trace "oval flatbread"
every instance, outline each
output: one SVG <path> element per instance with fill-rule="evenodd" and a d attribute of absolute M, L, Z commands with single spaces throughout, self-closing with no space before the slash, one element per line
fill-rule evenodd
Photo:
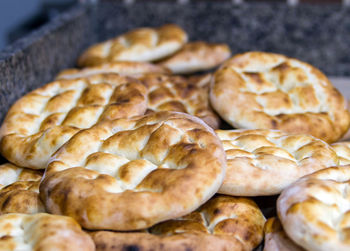
<path fill-rule="evenodd" d="M 145 116 L 102 122 L 91 128 L 80 132 L 71 138 L 51 159 L 40 187 L 40 195 L 48 211 L 54 214 L 68 215 L 74 218 L 86 229 L 135 230 L 149 227 L 159 222 L 188 214 L 197 208 L 217 192 L 222 182 L 226 166 L 225 153 L 219 140 L 211 129 L 202 121 L 196 117 L 181 113 L 160 112 Z"/>
<path fill-rule="evenodd" d="M 312 66 L 304 62 L 277 54 L 258 52 L 248 52 L 235 56 L 227 61 L 215 73 L 212 80 L 210 94 L 210 100 L 213 107 L 223 119 L 236 128 L 253 129 L 277 129 L 292 133 L 301 133 L 310 134 L 329 143 L 337 141 L 349 129 L 350 117 L 345 99 L 331 83 L 324 74 Z"/>
<path fill-rule="evenodd" d="M 231 51 L 229 47 L 225 44 L 216 44 L 199 41 L 197 42 L 191 42 L 184 45 L 182 49 L 177 52 L 169 57 L 158 62 L 157 63 L 158 65 L 163 66 L 171 70 L 172 74 L 186 74 L 201 71 L 209 70 L 218 66 L 231 56 Z"/>
<path fill-rule="evenodd" d="M 244 198 L 238 198 L 220 195 L 211 199 L 201 207 L 195 211 L 183 217 L 158 224 L 144 232 L 136 232 L 128 233 L 101 231 L 92 232 L 91 235 L 96 245 L 97 251 L 104 251 L 111 250 L 120 251 L 124 250 L 163 251 L 185 251 L 189 250 L 196 251 L 209 250 L 207 251 L 246 250 L 252 250 L 262 241 L 265 219 L 262 213 L 256 204 L 252 200 Z"/>
<path fill-rule="evenodd" d="M 115 38 L 94 45 L 87 49 L 80 57 L 77 64 L 82 67 L 99 65 L 105 63 L 120 61 L 141 61 L 145 62 L 158 60 L 172 54 L 181 48 L 187 41 L 187 34 L 179 26 L 172 24 L 164 25 L 158 28 L 140 28 L 130 31 Z"/>
<path fill-rule="evenodd" d="M 227 163 L 227 168 L 224 181 L 219 191 L 220 193 L 238 196 L 258 196 L 279 194 L 285 188 L 303 176 L 331 166 L 338 165 L 339 161 L 338 157 L 333 148 L 323 141 L 306 134 L 291 134 L 276 130 L 265 130 L 261 129 L 253 130 L 216 130 L 216 133 L 222 142 L 226 153 Z"/>
<path fill-rule="evenodd" d="M 82 231 L 80 226 L 71 218 L 69 217 L 41 213 L 39 214 L 30 215 L 22 214 L 8 214 L 0 216 L 0 251 L 16 251 L 20 250 L 31 251 L 43 250 L 48 251 L 64 251 L 68 250 L 83 251 L 95 251 L 95 246 L 89 235 Z"/>
<path fill-rule="evenodd" d="M 327 168 L 306 176 L 294 183 L 282 192 L 277 201 L 277 211 L 284 229 L 289 237 L 296 243 L 307 250 L 318 250 L 322 251 L 337 250 L 350 250 L 350 235 L 349 231 L 350 227 L 350 192 L 350 165 L 347 166 Z"/>
<path fill-rule="evenodd" d="M 84 78 L 92 76 L 92 75 L 108 73 L 116 73 L 123 76 L 135 76 L 147 73 L 170 74 L 170 71 L 162 66 L 144 62 L 134 62 L 123 61 L 119 62 L 108 63 L 101 65 L 92 67 L 88 67 L 81 69 L 68 69 L 64 70 L 57 75 L 55 79 L 69 79 Z"/>
<path fill-rule="evenodd" d="M 7 114 L 0 130 L 0 153 L 11 162 L 19 166 L 35 169 L 44 169 L 50 156 L 73 135 L 82 129 L 90 127 L 96 123 L 103 120 L 134 116 L 144 114 L 147 106 L 146 88 L 137 80 L 129 77 L 123 77 L 116 74 L 98 74 L 88 78 L 71 80 L 60 80 L 49 83 L 40 88 L 29 93 L 17 101 L 10 109 Z"/>

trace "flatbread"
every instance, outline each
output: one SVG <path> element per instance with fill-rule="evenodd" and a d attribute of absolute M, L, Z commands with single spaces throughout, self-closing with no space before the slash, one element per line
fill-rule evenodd
<path fill-rule="evenodd" d="M 157 28 L 139 28 L 120 35 L 117 37 L 94 45 L 90 47 L 82 54 L 78 60 L 78 65 L 82 67 L 99 65 L 105 63 L 120 61 L 131 61 L 146 62 L 158 60 L 174 53 L 182 47 L 188 40 L 186 32 L 176 25 L 172 24 L 168 24 Z"/>
<path fill-rule="evenodd" d="M 292 241 L 286 234 L 283 229 L 282 225 L 277 217 L 272 217 L 267 220 L 264 227 L 265 238 L 264 247 L 263 251 L 304 251 L 304 249 L 299 246 Z"/>
<path fill-rule="evenodd" d="M 263 237 L 263 228 L 265 219 L 262 213 L 254 201 L 244 198 L 238 198 L 220 195 L 211 199 L 199 209 L 183 217 L 158 224 L 144 232 L 134 232 L 128 233 L 101 231 L 90 233 L 96 245 L 97 251 L 105 251 L 109 250 L 120 251 L 124 250 L 163 251 L 186 251 L 188 250 L 197 251 L 208 250 L 206 251 L 247 250 L 251 250 L 261 242 Z"/>
<path fill-rule="evenodd" d="M 44 169 L 50 156 L 72 136 L 82 129 L 90 127 L 100 121 L 145 114 L 147 103 L 147 90 L 138 80 L 128 77 L 123 77 L 116 74 L 98 74 L 88 78 L 71 80 L 60 80 L 49 83 L 29 93 L 20 99 L 10 108 L 0 129 L 0 153 L 11 162 L 19 166 L 35 169 Z"/>
<path fill-rule="evenodd" d="M 179 76 L 172 76 L 157 74 L 146 74 L 137 78 L 148 88 L 148 94 L 147 113 L 162 111 L 171 111 L 182 112 L 190 114 L 200 118 L 214 129 L 218 128 L 220 123 L 220 119 L 213 111 L 209 103 L 209 97 L 208 99 L 209 90 L 208 81 L 211 79 L 209 75 L 193 78 L 186 78 Z"/>
<path fill-rule="evenodd" d="M 219 140 L 211 128 L 198 118 L 182 113 L 161 112 L 150 115 L 102 122 L 91 128 L 80 132 L 74 136 L 63 146 L 59 149 L 51 159 L 40 187 L 40 195 L 49 213 L 72 216 L 86 229 L 135 230 L 149 227 L 159 222 L 188 214 L 200 206 L 216 193 L 222 183 L 226 166 L 225 153 Z"/>
<path fill-rule="evenodd" d="M 22 168 L 16 166 L 10 163 L 5 163 L 7 164 L 0 165 L 0 215 L 10 213 L 21 213 L 32 214 L 46 211 L 39 197 L 39 186 L 41 178 L 43 174 L 41 171 Z"/>
<path fill-rule="evenodd" d="M 276 130 L 265 130 L 261 129 L 253 130 L 216 130 L 216 133 L 222 142 L 227 156 L 227 168 L 224 181 L 218 193 L 220 193 L 238 196 L 258 196 L 279 194 L 282 190 L 303 176 L 311 173 L 331 166 L 338 165 L 339 161 L 338 157 L 333 148 L 323 141 L 306 134 L 291 134 Z"/>
<path fill-rule="evenodd" d="M 209 70 L 218 66 L 231 56 L 231 51 L 227 44 L 219 44 L 209 43 L 201 41 L 195 42 L 190 42 L 184 45 L 182 49 L 177 52 L 169 57 L 164 59 L 157 63 L 158 65 L 166 67 L 171 70 L 173 74 L 181 74 L 196 73 L 194 72 Z"/>
<path fill-rule="evenodd" d="M 339 91 L 334 87 L 324 74 L 314 67 L 304 62 L 277 54 L 258 52 L 249 52 L 239 54 L 228 60 L 216 71 L 212 79 L 210 94 L 210 100 L 213 107 L 223 119 L 236 128 L 249 129 L 277 129 L 292 133 L 301 133 L 310 134 L 329 143 L 337 141 L 348 130 L 350 123 L 350 116 L 347 108 L 346 101 Z"/>
<path fill-rule="evenodd" d="M 149 73 L 168 74 L 172 73 L 169 70 L 159 65 L 143 62 L 135 62 L 122 61 L 116 62 L 108 63 L 97 66 L 92 67 L 88 67 L 81 69 L 68 69 L 64 70 L 57 75 L 55 79 L 70 79 L 83 78 L 88 77 L 92 75 L 107 73 L 116 73 L 123 76 L 136 76 L 142 74 Z"/>
<path fill-rule="evenodd" d="M 0 216 L 0 251 L 18 251 L 16 250 L 35 251 L 41 250 L 50 251 L 64 251 L 68 250 L 83 251 L 95 251 L 95 246 L 88 234 L 84 233 L 81 228 L 73 219 L 69 217 L 41 213 L 39 214 L 30 215 L 22 214 L 8 214 Z"/>
<path fill-rule="evenodd" d="M 284 229 L 289 237 L 296 243 L 307 250 L 318 250 L 322 251 L 337 250 L 350 250 L 350 218 L 349 214 L 350 210 L 350 165 L 345 166 L 328 168 L 304 177 L 285 189 L 279 197 L 277 203 L 277 212 Z"/>

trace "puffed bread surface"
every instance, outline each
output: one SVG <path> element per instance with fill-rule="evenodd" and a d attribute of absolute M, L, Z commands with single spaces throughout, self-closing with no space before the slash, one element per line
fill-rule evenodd
<path fill-rule="evenodd" d="M 169 57 L 158 62 L 157 63 L 158 65 L 163 66 L 171 70 L 172 74 L 185 74 L 192 73 L 200 71 L 208 70 L 216 67 L 222 63 L 231 56 L 231 51 L 229 47 L 225 44 L 214 44 L 201 41 L 196 42 L 190 42 L 184 45 L 182 49 L 177 52 Z"/>
<path fill-rule="evenodd" d="M 118 62 L 114 62 L 92 67 L 88 67 L 81 69 L 67 69 L 59 73 L 56 77 L 56 79 L 70 79 L 83 78 L 98 74 L 109 73 L 116 73 L 123 76 L 136 76 L 142 74 L 148 73 L 169 74 L 170 72 L 169 70 L 159 65 L 143 62 L 139 62 L 122 61 Z"/>
<path fill-rule="evenodd" d="M 294 183 L 282 192 L 277 201 L 277 212 L 284 229 L 289 237 L 296 243 L 307 250 L 316 250 L 323 251 L 336 250 L 343 251 L 350 249 L 350 214 L 350 165 L 339 167 L 333 167 L 325 169 L 304 177 Z"/>
<path fill-rule="evenodd" d="M 47 209 L 51 213 L 72 216 L 86 229 L 135 230 L 149 227 L 159 222 L 188 214 L 209 199 L 219 188 L 224 177 L 224 172 L 226 167 L 225 154 L 220 141 L 215 134 L 202 120 L 184 113 L 159 112 L 145 116 L 103 122 L 89 129 L 82 131 L 71 138 L 52 158 L 40 187 L 40 195 Z"/>
<path fill-rule="evenodd" d="M 42 176 L 42 172 L 40 171 L 23 168 L 22 168 L 10 163 L 7 163 L 0 165 L 0 189 L 1 189 L 6 186 L 18 181 L 38 181 L 40 180 Z"/>
<path fill-rule="evenodd" d="M 165 251 L 172 250 L 176 251 L 197 250 L 217 251 L 232 250 L 251 250 L 261 242 L 263 237 L 263 227 L 265 222 L 265 218 L 256 204 L 252 200 L 244 198 L 240 198 L 218 195 L 210 200 L 200 208 L 186 216 L 176 219 L 160 223 L 147 230 L 148 233 L 132 232 L 134 233 L 122 233 L 102 231 L 94 232 L 91 235 L 95 242 L 97 250 L 103 251 L 112 250 L 112 245 L 115 251 L 121 251 L 132 247 L 137 250 L 150 251 Z"/>
<path fill-rule="evenodd" d="M 213 107 L 227 122 L 236 128 L 253 129 L 278 129 L 292 133 L 307 133 L 331 143 L 337 141 L 348 130 L 350 123 L 350 117 L 344 97 L 333 86 L 324 74 L 314 67 L 304 62 L 277 54 L 258 52 L 249 52 L 239 54 L 228 60 L 216 71 L 212 80 L 210 94 L 210 100 Z"/>
<path fill-rule="evenodd" d="M 40 180 L 43 174 L 43 172 L 36 170 L 27 169 L 18 167 L 10 163 L 0 165 L 0 215 L 10 213 L 21 213 L 32 214 L 36 213 L 45 212 L 44 206 L 40 200 L 39 195 L 39 188 Z"/>
<path fill-rule="evenodd" d="M 0 150 L 1 154 L 11 162 L 17 165 L 34 169 L 44 169 L 50 156 L 73 135 L 82 129 L 87 128 L 102 120 L 134 116 L 144 114 L 147 104 L 146 89 L 138 80 L 128 77 L 123 77 L 116 74 L 98 74 L 88 78 L 71 80 L 60 80 L 49 83 L 29 93 L 17 101 L 10 109 L 7 114 L 0 130 L 0 139 L 1 137 Z"/>
<path fill-rule="evenodd" d="M 291 134 L 276 130 L 267 130 L 262 129 L 250 130 L 241 129 L 239 130 L 217 130 L 215 131 L 222 142 L 226 153 L 227 163 L 227 168 L 224 181 L 219 191 L 220 193 L 239 196 L 259 196 L 279 194 L 283 189 L 303 176 L 327 167 L 338 165 L 339 159 L 335 151 L 326 143 L 309 135 L 303 134 Z"/>
<path fill-rule="evenodd" d="M 267 220 L 264 227 L 265 238 L 264 247 L 263 251 L 304 251 L 304 249 L 299 246 L 292 241 L 286 234 L 283 229 L 282 225 L 277 217 L 272 217 Z"/>
<path fill-rule="evenodd" d="M 207 75 L 196 77 L 187 78 L 179 76 L 171 76 L 156 74 L 146 74 L 137 78 L 148 88 L 148 94 L 147 113 L 162 111 L 171 111 L 187 113 L 195 116 L 201 119 L 214 129 L 219 127 L 220 120 L 216 114 L 213 111 L 210 105 L 208 96 L 209 92 L 209 83 L 211 76 Z"/>
<path fill-rule="evenodd" d="M 78 65 L 82 67 L 99 65 L 105 63 L 120 61 L 135 61 L 144 62 L 157 60 L 172 54 L 181 48 L 187 41 L 187 34 L 179 26 L 172 24 L 164 25 L 158 28 L 139 28 L 128 32 L 117 37 L 101 43 L 93 45 L 82 54 L 78 60 Z"/>
<path fill-rule="evenodd" d="M 8 214 L 0 216 L 0 251 L 38 251 L 42 250 L 49 251 L 64 251 L 68 250 L 83 251 L 94 251 L 95 247 L 93 242 L 89 235 L 82 231 L 80 226 L 71 218 L 69 217 L 41 213 L 39 214 L 30 215 L 22 214 Z"/>

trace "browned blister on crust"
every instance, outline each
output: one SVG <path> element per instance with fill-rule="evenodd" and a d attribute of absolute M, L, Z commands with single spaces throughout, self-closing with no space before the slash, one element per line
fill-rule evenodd
<path fill-rule="evenodd" d="M 10 163 L 5 163 L 7 164 L 0 165 L 0 215 L 10 213 L 23 213 L 30 214 L 37 213 L 45 211 L 44 207 L 39 197 L 39 188 L 40 180 L 43 174 L 41 171 L 32 170 L 18 167 Z"/>
<path fill-rule="evenodd" d="M 40 187 L 40 195 L 48 211 L 52 213 L 72 216 L 86 229 L 134 230 L 149 227 L 159 222 L 188 214 L 209 199 L 219 188 L 223 179 L 226 166 L 225 155 L 221 143 L 212 130 L 202 121 L 195 117 L 182 113 L 159 112 L 145 116 L 102 122 L 91 128 L 80 132 L 71 138 L 51 159 Z"/>
<path fill-rule="evenodd" d="M 135 116 L 144 114 L 147 104 L 146 88 L 137 80 L 129 77 L 123 77 L 116 74 L 97 74 L 84 79 L 66 80 L 60 80 L 46 84 L 42 87 L 31 92 L 20 99 L 11 107 L 7 114 L 0 130 L 0 150 L 2 155 L 10 161 L 20 166 L 36 169 L 41 169 L 45 168 L 48 160 L 51 155 L 72 136 L 82 129 L 90 127 L 96 123 L 108 119 L 112 119 Z"/>
<path fill-rule="evenodd" d="M 206 75 L 201 77 L 196 77 L 186 78 L 179 76 L 170 76 L 158 74 L 146 74 L 138 78 L 148 89 L 148 98 L 147 113 L 162 111 L 171 111 L 182 112 L 190 114 L 200 118 L 210 126 L 215 129 L 219 127 L 220 120 L 210 107 L 208 95 L 209 95 L 209 85 L 210 75 Z"/>
<path fill-rule="evenodd" d="M 48 251 L 64 251 L 68 250 L 85 251 L 94 251 L 95 247 L 93 242 L 89 235 L 82 231 L 81 228 L 72 218 L 63 216 L 51 215 L 43 213 L 31 215 L 23 214 L 8 214 L 0 216 L 0 251 L 7 251 L 23 250 L 34 251 L 39 251 L 43 250 Z"/>
<path fill-rule="evenodd" d="M 277 212 L 284 229 L 289 237 L 296 243 L 307 250 L 318 250 L 322 251 L 337 250 L 350 250 L 350 214 L 350 165 L 328 168 L 304 177 L 294 183 L 282 192 L 277 201 Z"/>
<path fill-rule="evenodd" d="M 139 62 L 121 61 L 119 62 L 114 62 L 92 67 L 88 67 L 81 69 L 67 69 L 61 72 L 57 75 L 56 79 L 70 79 L 83 78 L 88 77 L 92 75 L 108 73 L 116 73 L 123 76 L 136 76 L 142 74 L 149 73 L 168 74 L 172 73 L 169 70 L 159 65 L 143 62 Z"/>
<path fill-rule="evenodd" d="M 185 74 L 212 69 L 218 66 L 231 56 L 231 51 L 229 47 L 225 44 L 216 44 L 199 41 L 197 42 L 191 42 L 184 45 L 182 49 L 177 52 L 169 57 L 160 61 L 156 64 L 166 67 L 171 70 L 175 74 Z"/>
<path fill-rule="evenodd" d="M 172 24 L 164 25 L 158 28 L 140 28 L 130 31 L 115 38 L 94 45 L 89 48 L 82 54 L 78 60 L 78 65 L 82 67 L 99 65 L 105 63 L 120 61 L 152 61 L 160 59 L 172 54 L 181 48 L 187 41 L 187 34 L 179 26 Z"/>
<path fill-rule="evenodd" d="M 205 251 L 251 250 L 261 242 L 263 237 L 263 227 L 265 222 L 265 218 L 259 208 L 252 200 L 219 195 L 211 199 L 201 207 L 195 211 L 183 217 L 158 224 L 146 231 L 149 233 L 132 232 L 134 233 L 122 233 L 102 231 L 92 232 L 91 235 L 96 245 L 97 251 L 104 251 L 113 250 L 118 251 L 131 249 L 147 251 L 166 251 L 170 250 L 183 251 L 192 250 Z"/>
<path fill-rule="evenodd" d="M 41 171 L 22 168 L 10 163 L 6 163 L 1 165 L 0 166 L 0 189 L 4 188 L 4 187 L 9 185 L 18 181 L 40 181 L 41 178 L 43 174 Z"/>
<path fill-rule="evenodd" d="M 40 199 L 39 194 L 39 189 L 40 181 L 18 181 L 14 183 L 5 187 L 0 190 L 0 215 L 4 214 L 13 213 L 35 214 L 36 213 L 45 212 L 45 209 Z"/>
<path fill-rule="evenodd" d="M 348 130 L 350 122 L 350 116 L 346 106 L 346 101 L 340 93 L 330 82 L 324 74 L 312 66 L 304 62 L 277 54 L 258 52 L 250 52 L 237 55 L 225 62 L 220 69 L 216 71 L 212 79 L 210 94 L 210 100 L 213 107 L 226 121 L 236 128 L 254 129 L 258 128 L 265 129 L 278 129 L 292 133 L 307 133 L 331 143 L 337 141 Z"/>
<path fill-rule="evenodd" d="M 277 217 L 272 217 L 274 218 L 269 218 L 266 222 L 264 228 L 265 237 L 264 246 L 264 251 L 304 251 L 304 249 L 299 246 L 292 241 L 286 234 L 283 229 L 282 225 Z"/>
<path fill-rule="evenodd" d="M 216 130 L 215 132 L 222 142 L 226 153 L 227 163 L 226 175 L 223 184 L 218 193 L 240 196 L 258 196 L 279 194 L 285 188 L 303 176 L 325 168 L 339 164 L 339 158 L 333 148 L 323 141 L 316 138 L 310 135 L 302 134 L 291 134 L 276 130 L 259 129 L 253 130 Z"/>
<path fill-rule="evenodd" d="M 346 141 L 342 142 L 333 143 L 332 145 L 331 145 L 333 149 L 337 154 L 339 159 L 339 165 L 349 165 L 350 163 L 350 142 Z"/>

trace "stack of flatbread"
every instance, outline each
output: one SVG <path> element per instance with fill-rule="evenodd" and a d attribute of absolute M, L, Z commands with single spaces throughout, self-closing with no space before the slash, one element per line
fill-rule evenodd
<path fill-rule="evenodd" d="M 77 63 L 80 68 L 62 70 L 54 81 L 46 84 L 20 98 L 8 111 L 0 130 L 0 152 L 9 162 L 0 166 L 0 250 L 102 250 L 137 251 L 207 251 L 252 250 L 258 247 L 265 250 L 350 250 L 350 142 L 338 142 L 350 127 L 350 118 L 345 99 L 321 71 L 304 62 L 278 54 L 263 52 L 248 52 L 231 57 L 229 46 L 200 41 L 188 42 L 188 34 L 174 23 L 156 28 L 139 28 L 90 47 L 79 58 Z M 268 213 L 255 202 L 271 196 L 278 196 L 275 215 Z"/>

